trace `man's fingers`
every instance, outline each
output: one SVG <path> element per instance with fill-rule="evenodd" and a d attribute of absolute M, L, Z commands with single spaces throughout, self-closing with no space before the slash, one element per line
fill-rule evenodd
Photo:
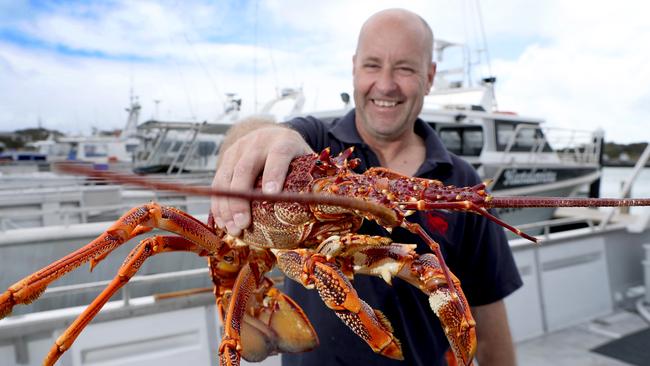
<path fill-rule="evenodd" d="M 215 220 L 216 225 L 221 229 L 223 229 L 225 224 L 219 215 L 219 208 L 218 197 L 212 196 L 211 199 L 210 211 L 213 216 Z M 217 180 L 216 174 L 212 181 L 211 186 L 212 189 L 218 189 Z"/>
<path fill-rule="evenodd" d="M 237 145 L 232 147 L 223 152 L 220 161 L 220 163 L 212 183 L 213 188 L 221 190 L 229 190 L 231 185 L 235 161 L 234 157 L 238 155 Z M 229 221 L 232 221 L 232 215 L 229 206 L 229 202 L 228 198 L 222 197 L 212 197 L 211 202 L 211 206 L 212 212 L 215 218 L 215 222 L 219 228 L 224 229 Z"/>
<path fill-rule="evenodd" d="M 262 169 L 264 162 L 264 156 L 260 154 L 259 150 L 254 149 L 250 149 L 240 158 L 234 168 L 230 188 L 232 190 L 251 190 L 254 186 L 255 180 Z M 230 199 L 229 206 L 232 215 L 234 226 L 238 229 L 246 229 L 250 224 L 250 202 L 238 199 Z"/>
<path fill-rule="evenodd" d="M 264 193 L 270 194 L 280 192 L 283 188 L 285 179 L 292 159 L 300 155 L 309 153 L 312 151 L 297 132 L 291 131 L 294 135 L 295 141 L 288 139 L 272 146 L 269 150 L 264 167 L 262 178 L 262 189 Z"/>
<path fill-rule="evenodd" d="M 252 190 L 256 179 L 264 168 L 262 179 L 263 184 L 262 188 L 265 193 L 276 193 L 282 190 L 284 182 L 291 160 L 298 155 L 312 152 L 310 148 L 299 133 L 290 129 L 282 127 L 269 127 L 251 132 L 241 137 L 222 153 L 221 160 L 213 181 L 212 186 L 217 189 L 228 190 L 247 191 Z M 211 208 L 217 225 L 221 228 L 225 228 L 230 235 L 237 236 L 251 224 L 250 202 L 238 199 L 229 199 L 217 197 L 211 200 Z"/>
<path fill-rule="evenodd" d="M 284 154 L 274 154 L 272 153 L 268 155 L 264 168 L 262 179 L 262 189 L 263 193 L 270 194 L 277 193 L 281 191 L 284 184 L 284 181 L 287 174 L 292 157 Z"/>

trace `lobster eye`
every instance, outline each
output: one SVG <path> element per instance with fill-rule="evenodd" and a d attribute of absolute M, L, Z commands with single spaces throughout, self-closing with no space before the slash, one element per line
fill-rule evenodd
<path fill-rule="evenodd" d="M 314 164 L 318 167 L 319 167 L 323 165 L 323 161 L 320 160 L 316 160 Z"/>

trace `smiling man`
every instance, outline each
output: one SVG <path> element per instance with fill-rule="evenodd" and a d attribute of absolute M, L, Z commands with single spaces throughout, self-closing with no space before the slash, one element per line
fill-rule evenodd
<path fill-rule="evenodd" d="M 432 61 L 433 34 L 427 24 L 420 18 L 412 20 L 413 14 L 397 11 L 388 11 L 374 15 L 364 25 L 360 33 L 356 53 L 353 57 L 353 69 L 355 112 L 355 125 L 360 136 L 377 154 L 381 165 L 408 175 L 414 175 L 426 156 L 424 142 L 414 131 L 414 125 L 422 108 L 425 95 L 429 93 L 435 73 L 435 65 Z"/>
<path fill-rule="evenodd" d="M 213 185 L 216 189 L 250 189 L 256 177 L 262 173 L 264 192 L 275 193 L 282 187 L 291 159 L 302 154 L 330 147 L 334 155 L 354 145 L 353 158 L 360 158 L 359 172 L 379 165 L 407 175 L 440 180 L 446 185 L 471 186 L 480 182 L 476 173 L 467 163 L 447 151 L 433 129 L 418 117 L 434 79 L 436 68 L 432 60 L 433 34 L 427 23 L 418 15 L 402 9 L 390 9 L 372 15 L 362 27 L 353 61 L 355 110 L 329 124 L 312 117 L 297 118 L 281 125 L 257 122 L 239 124 L 232 128 L 227 138 Z M 438 320 L 430 309 L 426 296 L 416 288 L 397 278 L 390 287 L 382 279 L 366 276 L 355 276 L 353 285 L 359 296 L 373 308 L 381 310 L 393 325 L 395 337 L 401 339 L 404 361 L 396 361 L 376 354 L 325 306 L 317 291 L 307 289 L 293 281 L 286 281 L 285 291 L 303 307 L 320 338 L 320 347 L 310 352 L 283 356 L 283 365 L 445 365 L 444 354 L 449 345 Z M 522 284 L 502 229 L 480 216 L 462 213 L 420 213 L 409 217 L 410 221 L 419 223 L 440 245 L 447 264 L 460 280 L 477 324 L 477 358 L 481 366 L 516 364 L 503 299 Z M 218 225 L 237 237 L 250 223 L 250 204 L 239 200 L 215 199 L 211 207 Z M 389 236 L 397 243 L 416 243 L 420 253 L 431 252 L 419 237 L 399 228 L 389 234 L 376 224 L 365 222 L 360 233 Z"/>

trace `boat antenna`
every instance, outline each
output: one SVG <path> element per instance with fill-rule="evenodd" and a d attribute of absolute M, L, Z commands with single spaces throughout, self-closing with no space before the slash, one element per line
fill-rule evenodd
<path fill-rule="evenodd" d="M 476 10 L 478 15 L 478 19 L 480 28 L 480 32 L 482 40 L 483 45 L 482 46 L 482 51 L 485 55 L 486 64 L 488 69 L 488 73 L 489 77 L 493 76 L 491 68 L 491 61 L 488 46 L 485 29 L 481 10 L 480 1 L 476 0 Z"/>
<path fill-rule="evenodd" d="M 155 107 L 155 113 L 153 117 L 154 120 L 158 120 L 159 118 L 159 105 L 161 101 L 160 99 L 154 99 Z"/>
<path fill-rule="evenodd" d="M 127 121 L 122 131 L 121 135 L 121 139 L 127 139 L 133 137 L 137 134 L 137 128 L 141 106 L 140 105 L 137 96 L 134 96 L 133 87 L 132 85 L 130 88 L 130 102 L 129 107 L 125 109 L 128 113 Z"/>

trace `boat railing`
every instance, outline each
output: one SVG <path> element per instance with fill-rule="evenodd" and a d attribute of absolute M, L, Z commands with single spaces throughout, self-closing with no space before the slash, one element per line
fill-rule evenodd
<path fill-rule="evenodd" d="M 598 228 L 593 218 L 587 217 L 569 217 L 565 218 L 559 218 L 518 225 L 517 228 L 525 232 L 530 230 L 541 229 L 541 238 L 548 240 L 554 228 L 561 226 L 576 225 L 583 225 L 591 231 L 596 231 Z"/>
<path fill-rule="evenodd" d="M 83 189 L 89 187 L 100 186 L 104 187 L 113 184 L 102 179 L 96 179 L 89 177 L 66 175 L 53 174 L 49 175 L 37 175 L 0 176 L 0 192 L 7 191 L 22 193 L 35 189 L 63 190 L 70 189 Z M 213 177 L 214 172 L 193 172 L 179 175 L 155 174 L 151 174 L 147 175 L 147 179 L 153 181 L 164 181 L 167 183 L 192 184 L 198 184 L 209 185 Z M 135 189 L 140 189 L 136 186 Z"/>
<path fill-rule="evenodd" d="M 619 198 L 624 198 L 629 197 L 630 192 L 634 183 L 638 177 L 640 173 L 645 167 L 647 163 L 650 158 L 650 144 L 648 144 L 639 158 L 636 163 L 632 171 L 628 177 L 624 182 L 619 194 Z M 618 209 L 614 208 L 610 208 L 607 215 L 601 223 L 602 227 L 606 226 L 616 213 Z"/>
<path fill-rule="evenodd" d="M 91 222 L 91 217 L 101 217 L 102 221 L 117 219 L 128 210 L 138 204 L 133 202 L 121 202 L 123 203 L 72 207 L 59 207 L 48 209 L 41 209 L 29 211 L 16 211 L 0 212 L 0 232 L 5 232 L 9 230 L 28 228 L 20 224 L 21 220 L 34 219 L 45 223 L 47 218 L 66 227 L 74 224 L 86 223 Z M 200 206 L 206 203 L 205 198 L 188 198 L 186 199 L 156 199 L 159 203 L 169 206 L 178 207 L 182 209 L 193 205 Z M 59 220 L 52 220 L 52 216 L 56 216 Z"/>
<path fill-rule="evenodd" d="M 209 274 L 209 270 L 206 266 L 205 268 L 200 268 L 152 274 L 144 275 L 138 275 L 131 278 L 121 289 L 122 297 L 122 306 L 129 306 L 129 301 L 132 297 L 130 293 L 133 286 L 140 284 L 149 285 L 157 284 L 172 280 L 176 280 L 184 278 L 195 278 L 205 276 Z M 100 281 L 58 286 L 47 288 L 40 298 L 42 299 L 50 297 L 71 295 L 90 292 L 98 290 L 104 290 L 112 281 L 106 280 Z"/>
<path fill-rule="evenodd" d="M 10 176 L 0 177 L 0 192 L 11 191 L 26 191 L 32 189 L 65 189 L 85 183 L 85 178 L 81 177 L 75 177 L 71 176 L 66 178 L 51 176 L 40 177 L 27 175 L 20 175 L 16 176 Z"/>
<path fill-rule="evenodd" d="M 560 161 L 567 163 L 582 164 L 597 164 L 600 159 L 603 137 L 601 132 L 551 127 L 540 128 L 538 125 L 521 123 L 515 127 L 505 147 L 503 157 L 504 161 L 513 161 L 513 153 L 527 153 L 529 163 L 542 162 L 542 156 L 553 152 Z"/>
<path fill-rule="evenodd" d="M 186 165 L 196 147 L 197 137 L 201 131 L 202 127 L 208 122 L 205 122 L 201 124 L 195 124 L 188 133 L 189 133 L 188 138 L 182 140 L 182 143 L 180 147 L 168 167 L 167 174 L 172 174 L 175 170 L 179 176 L 182 172 L 182 170 Z"/>
<path fill-rule="evenodd" d="M 181 279 L 192 279 L 209 276 L 208 267 L 143 275 L 137 275 L 131 278 L 121 289 L 121 299 L 112 301 L 102 309 L 102 314 L 123 314 L 123 316 L 130 316 L 134 307 L 145 306 L 156 306 L 170 308 L 169 303 L 162 304 L 158 300 L 180 298 L 181 300 L 179 306 L 188 306 L 189 302 L 187 296 L 210 292 L 211 288 L 197 288 L 159 294 L 150 295 L 145 298 L 133 298 L 131 294 L 135 286 L 142 285 L 149 287 Z M 105 289 L 111 282 L 107 280 L 69 285 L 55 286 L 47 288 L 40 299 L 90 293 Z M 32 328 L 24 326 L 25 322 L 30 322 L 32 318 L 22 315 L 14 317 L 9 317 L 0 322 L 1 338 L 8 339 L 24 336 L 33 332 Z M 69 325 L 70 321 L 77 317 L 81 310 L 71 311 L 60 311 L 56 309 L 42 310 L 29 314 L 38 314 L 49 313 L 47 317 L 48 325 L 51 329 L 63 328 Z M 207 296 L 205 305 L 215 302 L 213 297 Z M 42 321 L 46 317 L 40 316 L 35 321 Z"/>
<path fill-rule="evenodd" d="M 603 145 L 603 134 L 601 130 L 591 131 L 551 127 L 547 127 L 543 129 L 544 134 L 549 142 L 549 144 L 558 155 L 562 161 L 590 164 L 598 164 L 600 161 L 601 152 Z"/>
<path fill-rule="evenodd" d="M 138 149 L 134 164 L 136 169 L 145 171 L 151 168 L 165 168 L 167 175 L 180 175 L 188 171 L 210 171 L 214 170 L 217 151 L 224 135 L 233 124 L 201 122 L 203 123 L 189 122 L 169 122 L 150 120 L 140 127 L 141 136 L 148 136 Z M 210 147 L 203 146 L 209 142 L 211 142 Z"/>
<path fill-rule="evenodd" d="M 134 306 L 132 293 L 138 285 L 150 288 L 156 285 L 182 279 L 194 279 L 209 276 L 209 268 L 199 268 L 170 271 L 144 275 L 137 275 L 130 279 L 120 290 L 121 298 L 117 300 L 111 301 L 111 305 L 102 310 L 104 313 L 119 312 Z M 46 289 L 41 299 L 60 297 L 91 293 L 103 290 L 110 284 L 111 280 L 101 280 L 68 285 L 51 286 Z M 560 225 L 585 224 L 590 233 L 600 230 L 591 218 L 577 217 L 541 221 L 528 224 L 520 225 L 519 228 L 525 231 L 538 228 L 543 228 L 542 239 L 549 239 L 553 228 Z M 157 306 L 156 302 L 163 299 L 178 298 L 209 292 L 211 288 L 189 288 L 171 292 L 150 295 L 149 306 Z M 62 312 L 53 314 L 48 321 L 61 322 L 56 325 L 62 327 L 66 326 L 71 319 L 76 317 L 77 313 Z M 0 322 L 0 327 L 4 336 L 9 337 L 21 336 L 22 327 Z M 282 284 L 283 278 L 276 269 L 271 274 L 275 282 Z M 39 312 L 50 311 L 56 309 L 47 309 Z M 16 322 L 20 322 L 19 317 Z"/>

